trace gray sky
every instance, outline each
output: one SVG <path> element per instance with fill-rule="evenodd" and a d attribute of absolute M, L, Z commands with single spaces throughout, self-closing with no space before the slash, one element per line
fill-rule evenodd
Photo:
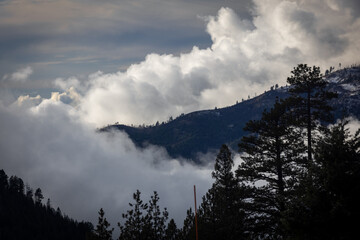
<path fill-rule="evenodd" d="M 46 0 L 1 0 L 0 6 L 0 166 L 9 174 L 16 174 L 35 187 L 41 187 L 48 196 L 69 215 L 77 218 L 95 220 L 99 207 L 104 207 L 114 225 L 126 209 L 133 193 L 138 189 L 148 196 L 155 190 L 159 192 L 162 205 L 170 209 L 170 216 L 181 222 L 188 207 L 192 206 L 192 185 L 198 184 L 199 196 L 205 192 L 212 183 L 210 175 L 212 165 L 200 168 L 171 159 L 163 149 L 153 146 L 143 149 L 137 149 L 126 135 L 120 133 L 104 136 L 93 131 L 98 127 L 117 122 L 128 124 L 150 124 L 193 111 L 231 105 L 249 95 L 260 94 L 275 84 L 284 85 L 291 70 L 300 62 L 320 66 L 323 71 L 331 66 L 346 66 L 359 62 L 360 50 L 360 5 L 358 0 L 288 0 L 219 1 L 211 0 L 124 0 L 120 1 Z"/>
<path fill-rule="evenodd" d="M 198 0 L 194 1 L 182 0 L 171 0 L 167 1 L 153 0 L 124 0 L 118 1 L 106 0 L 102 1 L 94 0 L 87 1 L 79 0 L 6 0 L 0 2 L 0 77 L 24 67 L 30 66 L 35 70 L 31 80 L 40 82 L 33 88 L 51 85 L 49 81 L 59 77 L 84 76 L 99 70 L 106 72 L 115 72 L 120 69 L 126 69 L 130 64 L 143 60 L 147 54 L 153 52 L 161 54 L 167 53 L 177 54 L 191 50 L 192 46 L 207 47 L 211 44 L 210 37 L 204 30 L 205 22 L 198 17 L 202 16 L 215 15 L 221 6 L 231 7 L 246 18 L 250 17 L 251 0 L 231 1 Z"/>

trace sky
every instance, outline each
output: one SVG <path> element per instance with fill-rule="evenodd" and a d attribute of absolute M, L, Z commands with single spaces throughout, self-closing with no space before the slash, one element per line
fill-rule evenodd
<path fill-rule="evenodd" d="M 95 220 L 99 209 L 103 207 L 114 226 L 126 209 L 132 194 L 137 189 L 143 192 L 145 200 L 153 191 L 158 191 L 162 206 L 168 207 L 170 214 L 179 224 L 185 216 L 186 209 L 192 206 L 192 188 L 195 183 L 198 187 L 200 197 L 211 185 L 212 164 L 199 167 L 169 157 L 165 150 L 154 145 L 138 150 L 125 133 L 98 134 L 95 130 L 100 127 L 117 122 L 125 124 L 150 124 L 193 111 L 233 105 L 237 100 L 260 94 L 275 84 L 284 85 L 293 67 L 300 63 L 320 66 L 323 72 L 331 66 L 337 68 L 340 62 L 343 67 L 359 62 L 360 50 L 360 2 L 356 0 L 237 0 L 124 0 L 120 1 L 104 0 L 0 0 L 0 165 L 9 175 L 16 174 L 34 187 L 40 187 L 47 196 L 66 213 L 78 219 Z"/>

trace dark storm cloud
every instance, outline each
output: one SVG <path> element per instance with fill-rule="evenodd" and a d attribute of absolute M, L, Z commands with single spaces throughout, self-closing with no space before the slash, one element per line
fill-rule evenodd
<path fill-rule="evenodd" d="M 330 57 L 337 56 L 342 54 L 348 49 L 349 45 L 349 44 L 348 40 L 340 37 L 341 33 L 340 34 L 335 31 L 332 29 L 327 29 L 320 31 L 318 34 L 319 41 L 321 45 L 321 50 L 322 48 L 324 57 Z"/>
<path fill-rule="evenodd" d="M 350 10 L 354 18 L 359 18 L 360 16 L 360 1 L 356 0 L 336 0 L 336 3 L 342 8 L 346 8 Z"/>
<path fill-rule="evenodd" d="M 309 37 L 308 41 L 314 40 L 314 48 L 317 48 L 319 53 L 324 59 L 329 58 L 343 54 L 346 50 L 349 45 L 348 40 L 341 36 L 347 31 L 340 27 L 336 27 L 332 25 L 327 25 L 322 26 L 322 22 L 323 20 L 316 17 L 316 12 L 312 12 L 308 10 L 297 9 L 290 13 L 290 19 L 294 24 L 298 24 L 303 32 Z"/>
<path fill-rule="evenodd" d="M 315 26 L 314 26 L 316 21 L 314 13 L 302 10 L 296 10 L 298 11 L 293 11 L 291 18 L 292 21 L 298 23 L 299 23 L 303 30 L 310 32 L 313 34 L 317 33 L 316 32 Z"/>

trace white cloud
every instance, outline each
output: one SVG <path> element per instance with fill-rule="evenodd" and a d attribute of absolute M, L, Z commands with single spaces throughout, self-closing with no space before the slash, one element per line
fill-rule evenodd
<path fill-rule="evenodd" d="M 32 97 L 28 95 L 22 95 L 18 97 L 18 99 L 13 103 L 16 105 L 20 107 L 24 107 L 26 109 L 33 107 L 38 106 L 43 100 L 40 95 L 38 95 L 34 97 Z"/>
<path fill-rule="evenodd" d="M 355 135 L 358 130 L 360 130 L 360 122 L 359 120 L 352 117 L 351 117 L 347 119 L 349 122 L 347 126 L 349 129 L 351 135 Z"/>
<path fill-rule="evenodd" d="M 74 87 L 69 87 L 66 91 L 61 93 L 57 92 L 52 92 L 51 95 L 50 100 L 55 101 L 60 101 L 66 104 L 68 104 L 76 107 L 77 105 L 78 107 L 80 100 L 81 102 L 81 97 L 79 93 L 76 91 Z"/>
<path fill-rule="evenodd" d="M 132 202 L 132 193 L 139 189 L 144 195 L 144 201 L 148 200 L 153 191 L 158 191 L 162 207 L 168 207 L 170 214 L 180 224 L 185 217 L 187 208 L 193 206 L 193 196 L 192 187 L 196 183 L 199 196 L 205 193 L 211 184 L 211 173 L 212 167 L 200 167 L 185 163 L 181 163 L 175 159 L 171 159 L 163 149 L 153 146 L 143 149 L 137 149 L 124 133 L 116 132 L 105 134 L 98 133 L 92 128 L 81 122 L 78 115 L 70 113 L 71 107 L 59 101 L 46 100 L 30 111 L 25 111 L 21 108 L 6 108 L 0 105 L 0 136 L 7 136 L 0 139 L 1 165 L 9 175 L 15 174 L 34 187 L 40 187 L 46 195 L 50 197 L 54 206 L 59 206 L 64 212 L 77 219 L 91 220 L 96 223 L 98 209 L 103 206 L 114 227 L 121 218 L 121 213 L 128 209 L 128 202 Z"/>
<path fill-rule="evenodd" d="M 66 90 L 72 87 L 79 88 L 80 86 L 80 81 L 74 77 L 65 80 L 61 78 L 59 78 L 55 79 L 54 84 L 55 87 L 58 87 L 63 90 Z"/>
<path fill-rule="evenodd" d="M 189 52 L 178 56 L 170 55 L 149 54 L 144 61 L 130 66 L 126 71 L 107 74 L 100 72 L 90 75 L 87 81 L 80 81 L 75 78 L 57 80 L 56 84 L 63 88 L 73 86 L 83 96 L 78 107 L 86 120 L 98 126 L 116 122 L 128 124 L 148 124 L 166 120 L 170 117 L 197 110 L 231 105 L 241 98 L 245 98 L 249 95 L 259 94 L 276 83 L 283 85 L 292 68 L 299 63 L 307 63 L 321 66 L 323 70 L 342 61 L 343 66 L 356 62 L 360 49 L 360 44 L 357 40 L 360 30 L 360 19 L 354 19 L 347 9 L 334 9 L 333 2 L 323 0 L 320 4 L 309 1 L 291 1 L 269 0 L 267 1 L 255 1 L 254 17 L 252 21 L 239 18 L 234 11 L 228 8 L 221 8 L 216 16 L 206 17 L 207 30 L 213 42 L 210 48 L 202 49 L 195 47 Z M 328 15 L 333 16 L 329 21 Z"/>
<path fill-rule="evenodd" d="M 21 82 L 25 82 L 28 78 L 33 72 L 33 70 L 30 66 L 23 68 L 11 74 L 11 80 Z"/>

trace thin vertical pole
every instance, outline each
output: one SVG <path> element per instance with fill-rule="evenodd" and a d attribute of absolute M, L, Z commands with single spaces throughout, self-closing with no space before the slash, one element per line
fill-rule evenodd
<path fill-rule="evenodd" d="M 195 209 L 195 224 L 196 236 L 196 240 L 198 240 L 198 234 L 197 219 L 197 210 L 196 195 L 196 187 L 194 184 L 194 193 Z"/>

